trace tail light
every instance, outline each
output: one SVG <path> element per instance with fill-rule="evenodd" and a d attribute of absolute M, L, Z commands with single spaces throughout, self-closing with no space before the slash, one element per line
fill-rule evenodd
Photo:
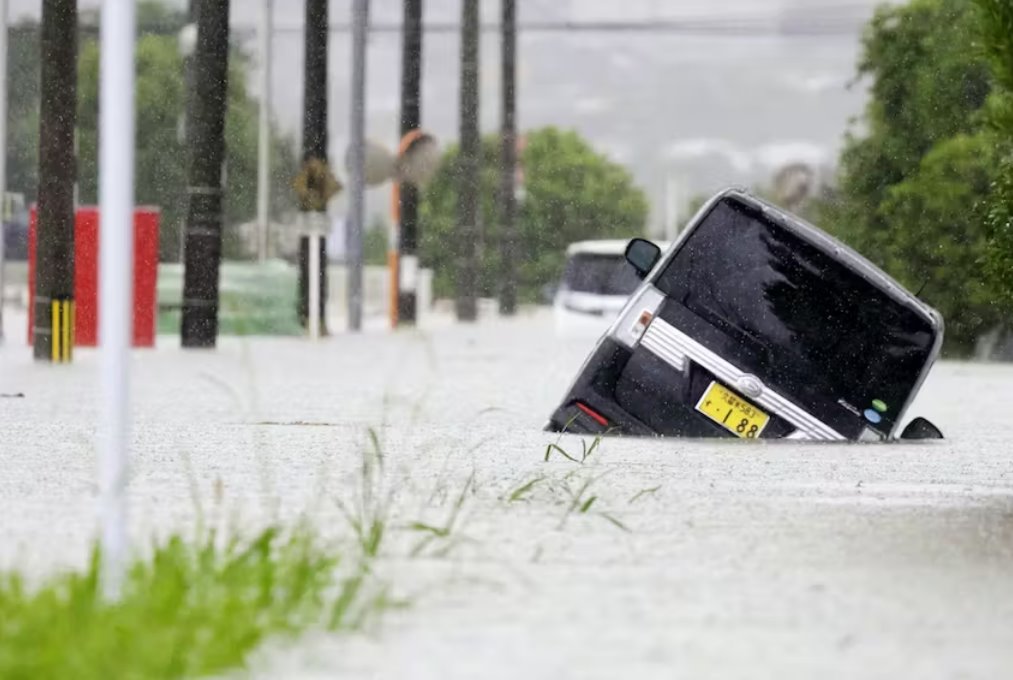
<path fill-rule="evenodd" d="M 637 345 L 654 318 L 664 299 L 664 294 L 652 286 L 647 284 L 636 293 L 629 301 L 610 331 L 610 336 L 620 343 L 632 349 Z"/>
<path fill-rule="evenodd" d="M 649 311 L 643 310 L 634 324 L 631 331 L 633 337 L 637 342 L 641 338 L 653 319 L 653 314 Z"/>
<path fill-rule="evenodd" d="M 607 419 L 582 402 L 576 402 L 575 404 L 578 409 L 593 419 L 599 424 L 606 427 L 610 424 Z"/>

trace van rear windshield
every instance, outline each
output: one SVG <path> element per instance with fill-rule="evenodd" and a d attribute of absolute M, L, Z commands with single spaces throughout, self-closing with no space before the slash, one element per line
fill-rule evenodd
<path fill-rule="evenodd" d="M 564 288 L 572 291 L 615 296 L 632 294 L 641 282 L 632 266 L 628 264 L 622 254 L 613 255 L 584 253 L 578 253 L 571 256 L 566 265 L 562 282 Z"/>
<path fill-rule="evenodd" d="M 916 383 L 932 350 L 936 332 L 926 316 L 899 302 L 847 266 L 788 229 L 730 197 L 718 203 L 692 233 L 655 283 L 660 289 L 710 325 L 735 340 L 744 351 L 740 357 L 725 357 L 795 400 L 814 391 L 863 411 L 877 400 L 887 407 L 883 429 L 888 430 Z"/>

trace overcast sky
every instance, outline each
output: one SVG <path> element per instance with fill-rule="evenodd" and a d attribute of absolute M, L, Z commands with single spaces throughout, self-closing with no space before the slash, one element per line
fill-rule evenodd
<path fill-rule="evenodd" d="M 522 32 L 519 39 L 519 121 L 522 129 L 550 124 L 578 129 L 616 160 L 628 164 L 658 207 L 668 172 L 684 185 L 687 194 L 768 177 L 777 165 L 797 160 L 832 164 L 849 119 L 862 111 L 866 87 L 846 87 L 854 75 L 861 27 L 874 11 L 874 0 L 654 0 L 517 0 L 520 23 L 556 20 L 579 22 L 618 21 L 692 21 L 700 30 L 644 33 L 566 32 Z M 302 0 L 275 0 L 272 109 L 280 126 L 298 133 L 302 88 Z M 445 141 L 457 138 L 458 36 L 453 32 L 427 34 L 424 41 L 423 125 Z M 368 136 L 389 145 L 396 143 L 401 41 L 396 31 L 371 35 L 368 54 Z M 330 43 L 330 125 L 332 158 L 343 159 L 347 139 L 350 39 L 346 32 L 334 31 Z M 496 32 L 485 32 L 481 44 L 481 122 L 485 132 L 497 129 L 499 113 L 499 46 Z M 259 0 L 232 0 L 234 37 L 254 53 Z M 459 18 L 460 0 L 425 0 L 426 22 L 454 22 Z M 402 10 L 399 0 L 372 0 L 372 21 L 397 24 Z M 331 24 L 347 24 L 351 0 L 331 0 Z M 39 13 L 40 0 L 10 0 L 12 17 Z M 497 20 L 499 1 L 482 0 L 483 17 L 492 23 Z M 98 7 L 98 0 L 79 0 L 81 8 Z"/>

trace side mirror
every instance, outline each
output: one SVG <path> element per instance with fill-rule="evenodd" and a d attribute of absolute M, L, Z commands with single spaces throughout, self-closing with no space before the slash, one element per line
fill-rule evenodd
<path fill-rule="evenodd" d="M 900 436 L 901 439 L 906 440 L 937 439 L 943 439 L 943 434 L 939 428 L 925 418 L 920 417 L 916 417 L 905 427 Z"/>
<path fill-rule="evenodd" d="M 653 243 L 641 238 L 635 238 L 628 243 L 625 253 L 625 258 L 634 268 L 641 280 L 650 272 L 661 256 L 661 251 L 659 247 Z"/>

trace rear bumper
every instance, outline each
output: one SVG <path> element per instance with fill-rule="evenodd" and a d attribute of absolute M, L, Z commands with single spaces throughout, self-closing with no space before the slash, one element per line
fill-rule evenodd
<path fill-rule="evenodd" d="M 735 438 L 734 434 L 695 409 L 699 395 L 714 378 L 706 371 L 677 372 L 660 358 L 642 347 L 634 351 L 607 336 L 598 344 L 558 408 L 553 413 L 545 429 L 549 431 L 594 434 L 704 438 Z M 781 438 L 790 432 L 790 427 L 773 416 L 761 438 Z"/>
<path fill-rule="evenodd" d="M 593 434 L 622 434 L 638 436 L 655 436 L 659 434 L 620 407 L 615 398 L 615 390 L 621 374 L 632 355 L 632 351 L 606 336 L 595 349 L 559 407 L 553 412 L 545 431 Z M 588 414 L 588 410 L 598 415 L 600 419 Z"/>

